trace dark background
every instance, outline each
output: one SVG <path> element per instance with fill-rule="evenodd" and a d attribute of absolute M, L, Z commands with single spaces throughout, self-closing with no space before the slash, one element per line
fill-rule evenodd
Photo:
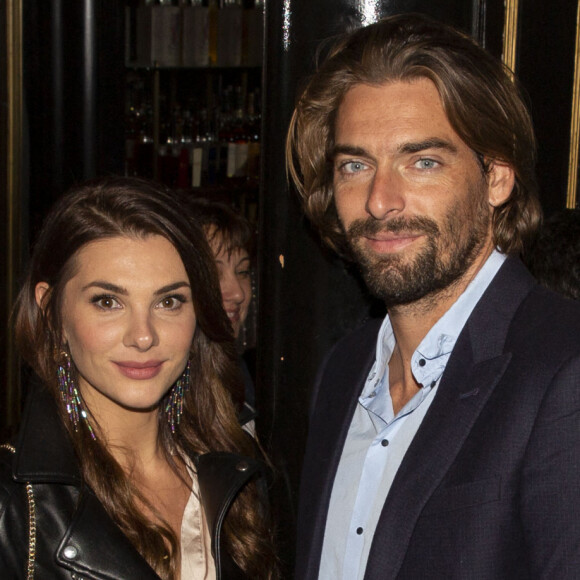
<path fill-rule="evenodd" d="M 366 293 L 357 276 L 324 249 L 299 210 L 297 199 L 287 182 L 284 164 L 285 133 L 301 79 L 314 70 L 316 50 L 322 40 L 369 21 L 358 0 L 267 0 L 263 85 L 262 169 L 259 206 L 259 294 L 257 394 L 260 413 L 259 432 L 277 467 L 278 483 L 274 492 L 282 528 L 283 560 L 291 562 L 296 492 L 307 429 L 309 392 L 322 356 L 336 340 L 370 316 L 380 314 L 381 308 Z M 124 66 L 124 4 L 118 0 L 23 0 L 24 36 L 23 57 L 25 174 L 29 182 L 24 188 L 22 206 L 25 210 L 19 226 L 25 261 L 28 241 L 33 237 L 49 205 L 73 182 L 98 175 L 123 172 L 125 75 Z M 516 71 L 528 93 L 540 146 L 538 170 L 542 202 L 547 214 L 566 205 L 575 45 L 577 3 L 570 0 L 549 3 L 538 0 L 520 0 Z M 504 0 L 400 0 L 367 2 L 375 17 L 404 12 L 423 12 L 469 32 L 493 53 L 501 57 L 504 16 Z M 9 403 L 8 392 L 19 394 L 17 385 L 0 382 L 0 428 L 6 433 L 17 425 L 19 407 Z M 4 353 L 10 338 L 5 290 L 5 267 L 0 280 L 3 328 L 0 347 Z M 6 211 L 1 205 L 0 223 L 6 231 Z M 2 53 L 0 72 L 5 73 L 6 54 Z"/>

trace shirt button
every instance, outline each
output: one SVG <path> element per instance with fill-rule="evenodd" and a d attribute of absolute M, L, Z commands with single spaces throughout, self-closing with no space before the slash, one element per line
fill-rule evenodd
<path fill-rule="evenodd" d="M 363 528 L 362 527 L 358 527 L 356 531 L 356 532 L 358 535 L 362 535 L 363 532 Z"/>
<path fill-rule="evenodd" d="M 78 555 L 78 551 L 76 547 L 69 545 L 64 548 L 63 553 L 64 557 L 68 560 L 74 560 L 76 559 Z"/>
<path fill-rule="evenodd" d="M 384 448 L 385 447 L 389 445 L 389 441 L 387 439 L 383 439 L 381 442 L 381 444 Z"/>
<path fill-rule="evenodd" d="M 241 472 L 244 472 L 248 470 L 249 468 L 249 464 L 245 461 L 241 460 L 236 466 L 236 469 Z"/>
<path fill-rule="evenodd" d="M 418 362 L 419 366 L 424 367 L 426 363 L 425 359 L 420 359 Z"/>

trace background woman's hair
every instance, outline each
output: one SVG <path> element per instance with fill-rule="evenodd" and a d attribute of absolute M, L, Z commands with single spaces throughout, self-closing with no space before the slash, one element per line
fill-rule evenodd
<path fill-rule="evenodd" d="M 216 253 L 223 251 L 228 254 L 237 249 L 245 249 L 251 257 L 254 251 L 254 231 L 250 223 L 246 219 L 224 203 L 211 201 L 203 198 L 194 198 L 187 196 L 185 203 L 191 213 L 193 218 L 204 230 L 210 242 L 217 241 Z"/>
<path fill-rule="evenodd" d="M 163 521 L 162 515 L 141 494 L 98 436 L 98 425 L 93 425 L 98 438 L 94 442 L 88 430 L 82 427 L 76 432 L 71 425 L 59 395 L 56 370 L 63 343 L 62 330 L 63 291 L 67 282 L 76 274 L 78 250 L 92 241 L 120 236 L 140 238 L 158 234 L 173 244 L 182 260 L 190 281 L 197 324 L 191 348 L 191 384 L 184 398 L 183 415 L 176 433 L 172 434 L 163 411 L 166 400 L 159 404 L 159 441 L 170 464 L 176 469 L 171 454 L 177 449 L 189 455 L 201 454 L 212 451 L 226 451 L 255 456 L 255 447 L 238 425 L 234 403 L 240 404 L 243 399 L 243 388 L 231 326 L 223 309 L 218 279 L 213 256 L 202 231 L 183 216 L 174 193 L 155 183 L 135 178 L 110 177 L 89 181 L 74 187 L 59 200 L 49 214 L 35 244 L 27 275 L 15 306 L 16 340 L 22 355 L 37 373 L 58 402 L 62 420 L 72 440 L 84 479 L 93 490 L 112 518 L 162 578 L 173 578 L 179 561 L 179 544 L 169 525 L 158 525 L 144 516 L 138 505 L 143 502 Z M 250 578 L 269 578 L 275 562 L 269 526 L 254 483 L 242 491 L 229 512 L 224 525 L 225 540 L 228 552 Z M 47 282 L 50 287 L 43 300 L 42 309 L 35 302 L 35 287 L 40 282 Z"/>

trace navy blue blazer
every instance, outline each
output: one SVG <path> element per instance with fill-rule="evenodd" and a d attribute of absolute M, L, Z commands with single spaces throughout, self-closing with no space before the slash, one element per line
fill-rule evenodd
<path fill-rule="evenodd" d="M 518 259 L 508 258 L 475 308 L 458 339 L 434 399 L 400 467 L 383 508 L 369 553 L 365 580 L 412 579 L 510 580 L 536 578 L 580 580 L 580 305 L 539 287 Z M 374 359 L 376 340 L 381 321 L 372 321 L 344 339 L 332 350 L 319 376 L 302 477 L 298 527 L 296 580 L 317 579 L 326 518 L 334 478 L 357 400 Z"/>

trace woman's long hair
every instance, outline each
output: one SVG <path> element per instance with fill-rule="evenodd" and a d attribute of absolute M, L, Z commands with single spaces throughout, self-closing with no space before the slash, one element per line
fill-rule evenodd
<path fill-rule="evenodd" d="M 138 238 L 157 234 L 167 239 L 179 253 L 190 281 L 197 324 L 191 348 L 191 384 L 184 397 L 182 420 L 173 434 L 164 413 L 165 399 L 159 405 L 159 441 L 170 464 L 176 469 L 171 456 L 175 450 L 191 455 L 215 451 L 224 451 L 255 455 L 255 446 L 237 423 L 235 405 L 243 401 L 243 389 L 231 327 L 223 310 L 218 279 L 212 254 L 202 231 L 187 220 L 173 194 L 159 185 L 141 179 L 114 177 L 90 181 L 73 188 L 58 201 L 48 216 L 36 242 L 26 279 L 17 300 L 15 312 L 16 339 L 22 355 L 38 374 L 58 402 L 62 420 L 73 442 L 84 480 L 95 493 L 109 514 L 162 579 L 174 578 L 180 558 L 179 544 L 170 526 L 155 523 L 144 516 L 138 505 L 146 504 L 158 516 L 162 517 L 142 495 L 98 436 L 93 440 L 90 431 L 82 425 L 77 431 L 69 420 L 59 395 L 57 368 L 62 347 L 62 323 L 63 289 L 76 272 L 78 251 L 92 241 L 120 236 Z M 272 535 L 255 484 L 251 484 L 242 491 L 229 511 L 224 527 L 227 550 L 237 564 L 251 578 L 270 578 L 275 562 L 271 539 Z M 50 284 L 40 309 L 35 300 L 35 287 L 40 281 Z"/>

